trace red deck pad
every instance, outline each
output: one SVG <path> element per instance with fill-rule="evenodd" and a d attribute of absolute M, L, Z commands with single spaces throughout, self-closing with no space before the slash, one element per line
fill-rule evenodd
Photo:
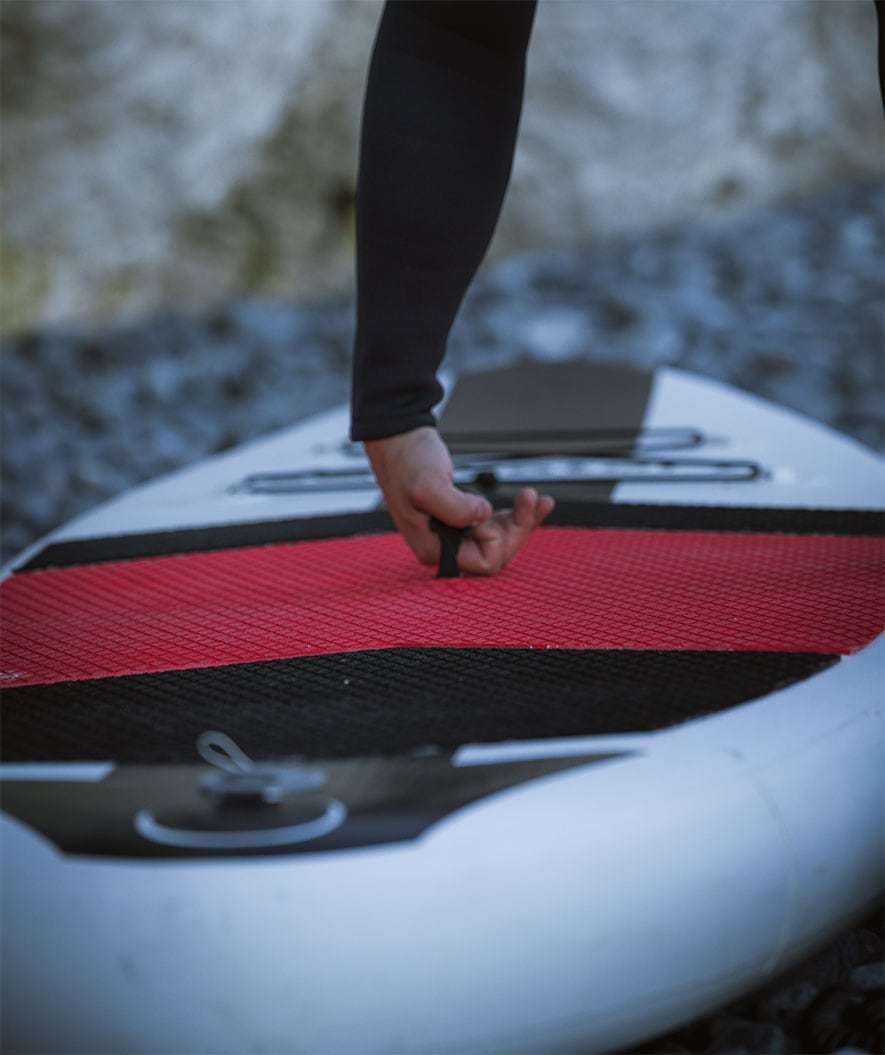
<path fill-rule="evenodd" d="M 791 651 L 849 654 L 861 648 L 883 630 L 883 540 L 876 538 L 618 530 L 550 527 L 538 530 L 508 570 L 490 579 L 434 580 L 433 570 L 417 564 L 398 536 L 390 534 L 218 551 L 35 571 L 14 576 L 2 585 L 3 644 L 2 681 L 12 686 L 399 646 L 511 647 L 515 648 Z"/>

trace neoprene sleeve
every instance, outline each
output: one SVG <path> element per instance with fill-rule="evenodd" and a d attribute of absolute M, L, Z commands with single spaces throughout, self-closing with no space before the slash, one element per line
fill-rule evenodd
<path fill-rule="evenodd" d="M 535 12 L 535 0 L 388 0 L 382 15 L 370 65 L 363 112 L 357 195 L 357 318 L 353 368 L 351 436 L 356 440 L 378 439 L 436 423 L 431 409 L 443 395 L 436 375 L 455 316 L 494 231 L 510 176 L 523 95 L 525 57 Z"/>

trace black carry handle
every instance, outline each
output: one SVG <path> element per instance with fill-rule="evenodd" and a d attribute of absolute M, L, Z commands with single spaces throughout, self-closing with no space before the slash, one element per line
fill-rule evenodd
<path fill-rule="evenodd" d="M 440 558 L 437 578 L 460 578 L 461 572 L 457 562 L 457 554 L 463 539 L 469 532 L 469 528 L 457 528 L 446 524 L 435 517 L 430 517 L 430 528 L 440 536 Z"/>

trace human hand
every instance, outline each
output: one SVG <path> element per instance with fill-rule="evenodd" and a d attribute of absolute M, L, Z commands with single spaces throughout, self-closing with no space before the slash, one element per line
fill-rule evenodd
<path fill-rule="evenodd" d="M 463 572 L 479 575 L 491 575 L 505 567 L 553 508 L 554 500 L 548 496 L 539 497 L 533 489 L 524 489 L 516 496 L 512 509 L 494 513 L 487 499 L 458 490 L 454 485 L 452 460 L 445 444 L 435 428 L 425 426 L 388 438 L 365 442 L 365 449 L 391 515 L 398 529 L 418 559 L 427 564 L 437 564 L 440 553 L 440 539 L 428 526 L 431 515 L 453 527 L 472 528 L 458 550 L 458 565 Z"/>

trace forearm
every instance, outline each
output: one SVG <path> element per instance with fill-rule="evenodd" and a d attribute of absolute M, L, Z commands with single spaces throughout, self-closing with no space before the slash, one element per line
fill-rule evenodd
<path fill-rule="evenodd" d="M 509 178 L 522 102 L 525 58 L 534 12 L 534 0 L 472 0 L 468 3 L 425 0 L 391 0 L 384 10 L 370 67 L 363 118 L 357 203 L 357 323 L 354 353 L 352 437 L 358 440 L 376 439 L 434 423 L 432 409 L 442 396 L 436 375 L 455 316 L 494 231 Z"/>

